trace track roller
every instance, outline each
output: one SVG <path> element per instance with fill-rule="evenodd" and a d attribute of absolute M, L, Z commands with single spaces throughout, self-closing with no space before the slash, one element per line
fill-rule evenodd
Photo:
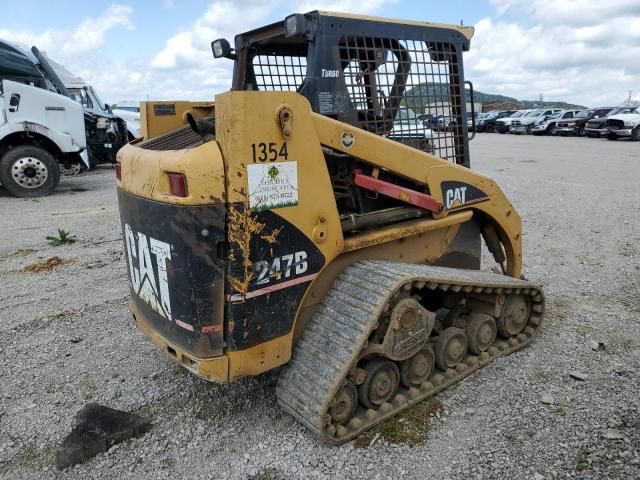
<path fill-rule="evenodd" d="M 453 368 L 463 359 L 467 349 L 467 345 L 468 341 L 464 330 L 456 327 L 448 327 L 437 338 L 435 348 L 435 357 L 436 365 L 441 369 L 446 371 L 449 368 Z"/>
<path fill-rule="evenodd" d="M 401 383 L 404 387 L 409 388 L 418 386 L 427 380 L 433 371 L 435 363 L 435 355 L 431 346 L 427 345 L 412 357 L 400 363 L 400 379 Z"/>
<path fill-rule="evenodd" d="M 364 367 L 367 372 L 365 380 L 358 388 L 358 392 L 360 401 L 365 407 L 375 409 L 395 396 L 399 386 L 400 376 L 398 368 L 394 362 L 388 359 L 382 358 L 377 358 L 367 362 Z"/>

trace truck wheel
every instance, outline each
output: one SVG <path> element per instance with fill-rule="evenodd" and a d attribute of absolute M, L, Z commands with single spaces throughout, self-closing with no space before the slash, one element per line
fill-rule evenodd
<path fill-rule="evenodd" d="M 24 198 L 45 196 L 51 194 L 60 181 L 60 172 L 58 163 L 52 155 L 41 147 L 29 145 L 23 145 L 8 150 L 0 160 L 0 180 L 5 188 L 14 196 Z"/>
<path fill-rule="evenodd" d="M 526 133 L 529 135 L 533 134 L 532 133 L 533 124 L 529 125 L 528 125 L 526 129 Z"/>
<path fill-rule="evenodd" d="M 618 138 L 617 134 L 613 133 L 609 133 L 607 136 L 607 139 L 613 141 L 617 140 Z"/>
<path fill-rule="evenodd" d="M 636 141 L 640 140 L 640 125 L 638 125 L 632 130 L 630 138 L 631 141 Z"/>

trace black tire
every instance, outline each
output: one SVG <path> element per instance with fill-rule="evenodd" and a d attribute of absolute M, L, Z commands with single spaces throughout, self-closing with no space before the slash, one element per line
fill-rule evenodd
<path fill-rule="evenodd" d="M 494 124 L 487 124 L 484 131 L 487 133 L 495 133 L 496 129 Z"/>
<path fill-rule="evenodd" d="M 358 394 L 361 404 L 368 408 L 376 409 L 381 405 L 391 399 L 395 396 L 399 387 L 400 375 L 397 365 L 391 360 L 384 358 L 376 358 L 366 363 L 364 367 L 367 372 L 365 380 L 358 388 Z M 384 376 L 388 377 L 385 380 Z M 381 376 L 383 377 L 381 382 Z"/>
<path fill-rule="evenodd" d="M 21 145 L 8 150 L 0 159 L 0 181 L 3 185 L 12 195 L 22 198 L 29 198 L 46 196 L 52 193 L 60 181 L 60 170 L 57 160 L 47 151 L 41 147 L 30 145 Z"/>
<path fill-rule="evenodd" d="M 615 141 L 618 140 L 618 135 L 614 133 L 608 133 L 607 135 L 607 139 L 611 141 Z"/>
<path fill-rule="evenodd" d="M 630 141 L 636 141 L 640 140 L 640 125 L 638 125 L 632 130 L 630 138 Z"/>
<path fill-rule="evenodd" d="M 530 135 L 532 134 L 532 131 L 533 125 L 531 124 L 527 126 L 526 131 L 527 134 Z"/>
<path fill-rule="evenodd" d="M 577 132 L 577 136 L 581 137 L 585 136 L 585 131 L 584 127 L 579 127 Z"/>

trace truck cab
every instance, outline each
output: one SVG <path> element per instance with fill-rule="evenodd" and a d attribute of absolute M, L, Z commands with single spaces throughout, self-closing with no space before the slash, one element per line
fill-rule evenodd
<path fill-rule="evenodd" d="M 22 197 L 36 197 L 50 194 L 59 182 L 61 164 L 67 163 L 87 162 L 85 129 L 82 106 L 55 90 L 55 84 L 39 67 L 35 56 L 5 42 L 0 41 L 0 78 L 1 82 L 0 103 L 0 182 L 12 195 Z"/>

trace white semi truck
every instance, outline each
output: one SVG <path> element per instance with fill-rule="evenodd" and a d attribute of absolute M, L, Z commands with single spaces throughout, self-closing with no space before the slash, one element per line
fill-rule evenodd
<path fill-rule="evenodd" d="M 82 161 L 89 168 L 83 107 L 72 99 L 56 92 L 54 82 L 38 66 L 38 61 L 31 53 L 23 51 L 6 42 L 0 41 L 0 76 L 2 89 L 0 93 L 0 182 L 10 194 L 20 197 L 35 197 L 49 195 L 60 181 L 61 164 L 77 164 Z"/>

